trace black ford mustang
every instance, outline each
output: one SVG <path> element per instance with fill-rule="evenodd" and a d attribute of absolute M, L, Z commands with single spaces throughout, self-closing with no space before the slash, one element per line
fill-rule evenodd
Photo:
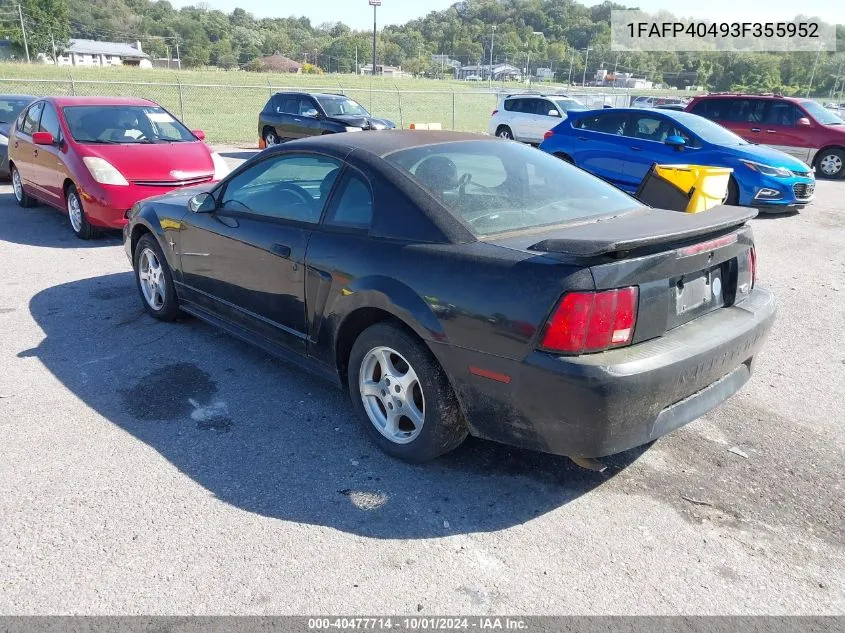
<path fill-rule="evenodd" d="M 346 387 L 371 436 L 389 454 L 412 461 L 428 460 L 454 448 L 469 434 L 538 450 L 580 457 L 600 457 L 643 444 L 697 418 L 733 394 L 744 384 L 776 314 L 773 295 L 755 285 L 755 254 L 748 209 L 722 206 L 697 215 L 655 210 L 565 162 L 520 144 L 455 133 L 392 131 L 376 134 L 340 134 L 292 142 L 258 154 L 213 188 L 184 190 L 137 204 L 123 233 L 145 309 L 159 319 L 172 320 L 184 310 Z"/>

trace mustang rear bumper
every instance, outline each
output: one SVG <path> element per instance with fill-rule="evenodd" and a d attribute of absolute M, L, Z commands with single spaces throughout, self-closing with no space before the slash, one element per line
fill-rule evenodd
<path fill-rule="evenodd" d="M 452 379 L 472 433 L 480 437 L 545 452 L 582 457 L 602 457 L 645 444 L 700 417 L 738 391 L 750 377 L 754 357 L 760 349 L 775 319 L 776 301 L 769 291 L 757 288 L 743 303 L 708 314 L 674 329 L 662 337 L 627 348 L 576 357 L 557 356 L 535 351 L 521 362 L 439 344 L 431 346 Z M 482 368 L 499 379 L 487 378 L 470 373 L 469 366 Z"/>

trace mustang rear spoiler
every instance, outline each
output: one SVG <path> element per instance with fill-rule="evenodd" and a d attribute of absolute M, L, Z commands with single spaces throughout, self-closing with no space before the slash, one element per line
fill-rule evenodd
<path fill-rule="evenodd" d="M 656 209 L 647 209 L 607 220 L 601 220 L 556 231 L 556 235 L 529 246 L 528 250 L 559 253 L 583 257 L 596 256 L 696 238 L 743 225 L 758 214 L 757 209 L 721 205 L 703 212 L 689 213 Z"/>

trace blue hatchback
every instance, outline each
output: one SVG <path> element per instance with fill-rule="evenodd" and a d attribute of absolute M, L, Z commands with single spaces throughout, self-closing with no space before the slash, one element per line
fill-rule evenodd
<path fill-rule="evenodd" d="M 730 131 L 707 119 L 690 113 L 665 110 L 624 108 L 571 112 L 567 118 L 547 134 L 540 148 L 608 181 L 625 191 L 635 192 L 653 164 L 692 164 L 733 168 L 726 203 L 769 210 L 802 207 L 812 201 L 815 188 L 815 179 L 811 168 L 801 161 L 778 150 L 749 143 Z"/>

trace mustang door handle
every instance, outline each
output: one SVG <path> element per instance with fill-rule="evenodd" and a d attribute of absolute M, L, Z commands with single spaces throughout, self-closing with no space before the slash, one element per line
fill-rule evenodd
<path fill-rule="evenodd" d="M 586 137 L 577 137 L 579 141 L 585 141 L 590 140 Z"/>
<path fill-rule="evenodd" d="M 288 246 L 280 244 L 273 244 L 271 247 L 271 252 L 276 255 L 285 258 L 289 258 L 291 254 L 291 248 Z"/>
<path fill-rule="evenodd" d="M 636 147 L 632 146 L 630 149 L 633 151 L 642 151 L 642 148 L 640 147 Z"/>
<path fill-rule="evenodd" d="M 768 131 L 767 129 L 767 133 L 776 133 L 777 131 L 773 129 L 769 129 Z"/>
<path fill-rule="evenodd" d="M 751 128 L 751 131 L 754 132 L 759 132 L 762 130 L 759 128 Z"/>

